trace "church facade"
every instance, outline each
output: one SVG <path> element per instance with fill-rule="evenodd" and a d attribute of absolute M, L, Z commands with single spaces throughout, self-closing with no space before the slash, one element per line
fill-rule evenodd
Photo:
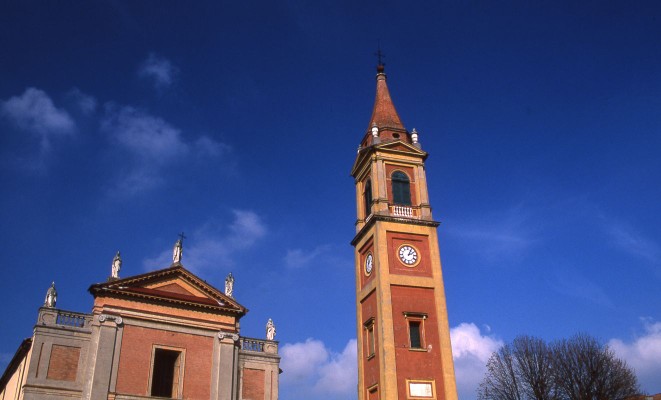
<path fill-rule="evenodd" d="M 383 65 L 378 65 L 376 80 L 376 97 L 370 122 L 361 142 L 351 173 L 356 187 L 356 234 L 352 242 L 355 250 L 356 306 L 358 353 L 358 400 L 394 400 L 415 399 L 456 400 L 457 396 L 446 303 L 437 234 L 438 222 L 433 220 L 428 196 L 425 163 L 428 154 L 421 148 L 416 130 L 407 131 L 401 121 L 390 96 Z"/>
<path fill-rule="evenodd" d="M 0 381 L 0 400 L 83 399 L 134 400 L 158 398 L 238 400 L 276 400 L 278 396 L 279 357 L 273 322 L 268 320 L 266 341 L 239 336 L 239 320 L 248 312 L 232 295 L 233 276 L 229 275 L 223 293 L 187 270 L 181 263 L 181 239 L 174 247 L 172 265 L 167 268 L 121 279 L 118 275 L 121 259 L 115 257 L 109 281 L 90 286 L 89 290 L 94 298 L 92 312 L 87 314 L 55 309 L 56 289 L 49 290 L 44 306 L 40 308 L 33 336 L 22 343 Z M 437 233 L 438 222 L 433 219 L 427 188 L 425 164 L 428 154 L 421 149 L 418 132 L 405 130 L 390 96 L 383 65 L 377 67 L 376 97 L 368 129 L 362 138 L 351 173 L 356 187 L 356 234 L 352 241 L 355 251 L 356 310 L 358 354 L 358 400 L 456 400 L 457 396 L 445 295 Z"/>
<path fill-rule="evenodd" d="M 119 278 L 120 259 L 118 254 L 113 261 L 112 273 L 107 282 L 90 285 L 89 290 L 94 299 L 91 313 L 78 313 L 55 308 L 56 294 L 54 284 L 48 291 L 44 305 L 39 310 L 33 335 L 22 343 L 0 381 L 0 400 L 76 399 L 113 400 L 163 399 L 278 400 L 279 367 L 278 342 L 274 341 L 275 327 L 269 319 L 266 340 L 243 337 L 239 333 L 239 321 L 248 311 L 233 298 L 233 276 L 228 276 L 224 291 L 220 291 L 189 271 L 181 264 L 182 244 L 180 239 L 175 246 L 172 265 L 167 268 L 125 278 Z"/>

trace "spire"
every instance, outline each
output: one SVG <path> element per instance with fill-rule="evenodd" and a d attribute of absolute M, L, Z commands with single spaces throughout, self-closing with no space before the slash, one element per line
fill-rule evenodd
<path fill-rule="evenodd" d="M 386 82 L 386 77 L 384 64 L 379 59 L 379 64 L 377 68 L 376 82 L 377 80 L 375 102 L 366 137 L 363 141 L 366 146 L 385 141 L 402 140 L 410 143 L 410 139 L 403 125 L 392 101 Z M 378 137 L 373 135 L 374 126 L 378 128 Z"/>

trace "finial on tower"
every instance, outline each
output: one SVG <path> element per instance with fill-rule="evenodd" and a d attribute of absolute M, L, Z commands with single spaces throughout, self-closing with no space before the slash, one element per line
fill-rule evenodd
<path fill-rule="evenodd" d="M 183 240 L 187 237 L 185 237 L 183 232 L 179 234 L 179 238 L 175 244 L 173 251 L 173 264 L 180 263 L 181 263 L 182 256 L 183 252 Z"/>
<path fill-rule="evenodd" d="M 372 136 L 372 142 L 373 144 L 377 144 L 380 143 L 379 133 L 379 129 L 376 123 L 373 123 L 371 130 Z"/>

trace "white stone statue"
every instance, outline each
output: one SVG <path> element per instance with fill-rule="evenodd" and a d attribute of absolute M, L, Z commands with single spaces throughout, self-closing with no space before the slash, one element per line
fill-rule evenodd
<path fill-rule="evenodd" d="M 173 251 L 173 263 L 180 263 L 182 258 L 183 248 L 182 239 L 179 239 L 175 244 Z"/>
<path fill-rule="evenodd" d="M 266 339 L 271 341 L 274 340 L 276 333 L 276 328 L 271 318 L 270 320 L 270 317 L 266 325 Z"/>
<path fill-rule="evenodd" d="M 228 297 L 233 297 L 233 290 L 234 278 L 231 272 L 230 272 L 228 276 L 226 277 L 225 282 L 225 295 L 230 296 Z"/>
<path fill-rule="evenodd" d="M 55 284 L 53 281 L 51 285 L 47 291 L 45 301 L 44 303 L 44 307 L 53 308 L 56 306 L 57 296 L 57 292 L 55 288 Z"/>
<path fill-rule="evenodd" d="M 120 252 L 118 251 L 113 259 L 111 269 L 111 278 L 115 279 L 119 279 L 119 272 L 121 268 L 122 262 L 120 254 Z"/>

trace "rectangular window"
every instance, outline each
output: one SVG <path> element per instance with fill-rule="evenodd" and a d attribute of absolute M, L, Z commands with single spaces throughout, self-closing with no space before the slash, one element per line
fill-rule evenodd
<path fill-rule="evenodd" d="M 162 348 L 154 348 L 150 395 L 153 396 L 171 398 L 177 398 L 181 397 L 181 384 L 183 372 L 183 353 L 180 351 Z"/>
<path fill-rule="evenodd" d="M 421 333 L 420 331 L 421 321 L 410 320 L 409 323 L 410 345 L 410 348 L 418 349 L 422 349 Z"/>
<path fill-rule="evenodd" d="M 420 313 L 405 312 L 404 315 L 407 322 L 408 327 L 409 339 L 409 348 L 413 350 L 425 350 L 424 324 L 428 314 Z"/>
<path fill-rule="evenodd" d="M 375 353 L 374 332 L 374 327 L 372 324 L 368 329 L 368 346 L 369 352 L 368 356 L 373 356 Z"/>
<path fill-rule="evenodd" d="M 365 338 L 367 346 L 366 345 L 367 351 L 367 358 L 369 359 L 375 355 L 375 347 L 376 349 L 374 330 L 374 318 L 370 318 L 367 322 L 364 323 L 365 331 Z"/>
<path fill-rule="evenodd" d="M 367 389 L 368 393 L 368 400 L 378 400 L 378 395 L 379 395 L 378 391 L 378 387 L 376 384 L 371 387 Z"/>

